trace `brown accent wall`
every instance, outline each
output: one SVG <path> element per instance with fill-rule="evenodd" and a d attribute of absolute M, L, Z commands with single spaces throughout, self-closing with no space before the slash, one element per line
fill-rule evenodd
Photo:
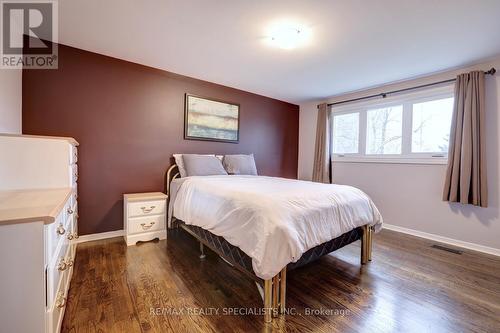
<path fill-rule="evenodd" d="M 82 235 L 123 229 L 122 194 L 127 193 L 153 191 L 164 191 L 164 172 L 172 162 L 171 157 L 173 153 L 254 153 L 259 174 L 292 178 L 297 177 L 299 107 L 295 105 L 235 89 L 159 70 L 66 46 L 59 45 L 59 70 L 23 70 L 22 122 L 23 133 L 74 137 L 79 143 L 79 230 Z M 184 110 L 184 93 L 189 93 L 240 103 L 240 140 L 238 144 L 183 140 Z"/>

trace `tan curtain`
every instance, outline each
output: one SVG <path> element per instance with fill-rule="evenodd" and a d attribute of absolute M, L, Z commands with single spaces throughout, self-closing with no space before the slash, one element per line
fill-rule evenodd
<path fill-rule="evenodd" d="M 485 145 L 486 141 L 485 137 L 484 72 L 480 71 L 475 71 L 470 73 L 462 74 L 457 77 L 455 87 L 454 108 L 451 128 L 447 171 L 443 195 L 443 201 L 458 202 L 465 204 L 471 204 L 476 206 L 487 207 L 486 157 Z"/>
<path fill-rule="evenodd" d="M 312 180 L 316 182 L 327 183 L 331 183 L 330 172 L 330 119 L 327 103 L 319 105 L 316 134 L 315 151 L 314 159 L 313 172 Z"/>

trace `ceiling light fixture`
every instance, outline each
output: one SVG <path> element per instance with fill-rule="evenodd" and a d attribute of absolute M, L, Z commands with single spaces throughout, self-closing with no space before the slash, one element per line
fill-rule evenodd
<path fill-rule="evenodd" d="M 309 29 L 300 26 L 296 24 L 286 22 L 282 22 L 270 26 L 268 34 L 270 44 L 279 48 L 288 50 L 296 48 L 305 45 L 311 35 Z"/>

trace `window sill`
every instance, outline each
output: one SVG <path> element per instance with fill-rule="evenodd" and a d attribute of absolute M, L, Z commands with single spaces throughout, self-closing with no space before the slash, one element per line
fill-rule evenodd
<path fill-rule="evenodd" d="M 436 165 L 446 165 L 449 160 L 446 158 L 403 158 L 399 157 L 383 158 L 378 157 L 374 158 L 366 157 L 335 157 L 330 160 L 334 163 L 364 163 L 387 164 L 413 164 Z"/>

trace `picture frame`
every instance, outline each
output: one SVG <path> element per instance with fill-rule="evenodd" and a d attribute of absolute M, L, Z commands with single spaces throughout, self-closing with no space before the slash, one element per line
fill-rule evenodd
<path fill-rule="evenodd" d="M 239 143 L 240 115 L 240 105 L 237 103 L 230 102 L 217 99 L 204 97 L 192 94 L 186 93 L 185 98 L 184 123 L 184 139 L 233 143 Z"/>

